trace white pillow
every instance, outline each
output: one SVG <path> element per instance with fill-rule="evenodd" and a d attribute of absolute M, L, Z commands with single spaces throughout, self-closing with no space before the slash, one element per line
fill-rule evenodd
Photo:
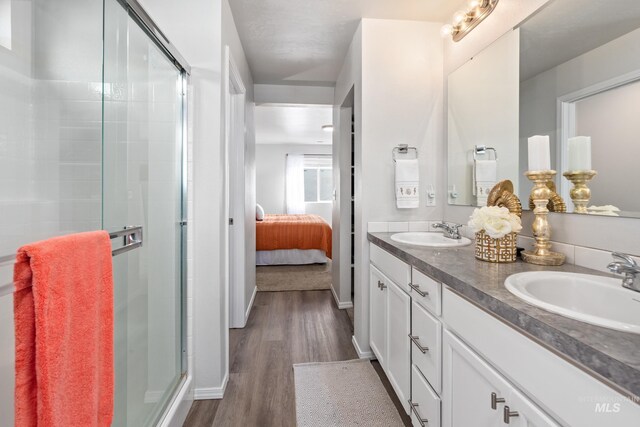
<path fill-rule="evenodd" d="M 264 215 L 265 215 L 263 207 L 261 205 L 257 204 L 256 207 L 256 220 L 259 221 L 263 221 L 264 219 Z"/>

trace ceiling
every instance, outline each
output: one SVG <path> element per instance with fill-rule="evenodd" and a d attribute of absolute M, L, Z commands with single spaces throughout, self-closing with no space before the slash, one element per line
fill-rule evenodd
<path fill-rule="evenodd" d="M 520 27 L 521 49 L 520 77 L 523 81 L 604 44 L 640 27 L 640 0 L 617 0 L 613 1 L 593 0 L 555 0 L 526 22 Z"/>
<path fill-rule="evenodd" d="M 333 86 L 336 80 L 354 33 L 361 18 L 369 18 L 445 22 L 450 21 L 452 14 L 466 2 L 458 0 L 240 0 L 231 0 L 230 4 L 234 18 L 255 82 L 261 84 L 288 84 Z"/>
<path fill-rule="evenodd" d="M 256 105 L 254 114 L 255 122 L 256 144 L 315 144 L 320 145 L 319 140 L 323 145 L 332 144 L 332 133 L 322 130 L 322 126 L 332 124 L 332 106 L 309 106 L 274 104 Z"/>

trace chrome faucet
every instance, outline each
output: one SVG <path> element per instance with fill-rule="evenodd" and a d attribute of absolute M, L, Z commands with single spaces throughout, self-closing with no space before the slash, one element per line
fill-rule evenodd
<path fill-rule="evenodd" d="M 443 230 L 445 236 L 452 239 L 461 240 L 460 228 L 462 227 L 462 224 L 449 224 L 445 222 L 440 222 L 442 223 L 437 223 L 433 225 L 434 228 Z"/>
<path fill-rule="evenodd" d="M 631 256 L 624 254 L 615 252 L 611 254 L 614 260 L 606 267 L 613 273 L 623 275 L 623 287 L 639 292 L 640 292 L 640 267 L 636 261 Z"/>

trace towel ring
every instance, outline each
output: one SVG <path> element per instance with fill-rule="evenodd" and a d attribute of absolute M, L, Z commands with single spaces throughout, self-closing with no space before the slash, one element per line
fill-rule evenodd
<path fill-rule="evenodd" d="M 413 151 L 415 154 L 415 159 L 419 158 L 418 157 L 418 151 L 416 147 L 408 146 L 408 144 L 399 144 L 399 145 L 393 148 L 392 151 L 392 157 L 394 162 L 398 159 L 398 155 L 406 155 L 410 152 L 408 151 Z"/>
<path fill-rule="evenodd" d="M 487 152 L 492 151 L 493 153 L 493 160 L 498 160 L 497 153 L 496 149 L 492 147 L 488 147 L 485 145 L 475 145 L 473 151 L 473 156 L 474 160 L 478 160 L 478 156 L 484 155 L 488 155 L 489 153 Z"/>

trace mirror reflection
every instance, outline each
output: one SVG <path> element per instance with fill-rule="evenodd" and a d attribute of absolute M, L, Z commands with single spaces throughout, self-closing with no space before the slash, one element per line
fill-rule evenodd
<path fill-rule="evenodd" d="M 509 32 L 449 76 L 448 87 L 449 204 L 481 206 L 487 202 L 483 195 L 494 180 L 511 179 L 525 209 L 530 207 L 529 196 L 533 184 L 523 174 L 532 167 L 550 167 L 558 172 L 549 185 L 565 203 L 567 212 L 597 215 L 640 217 L 640 205 L 634 185 L 640 180 L 640 168 L 636 165 L 640 155 L 638 108 L 640 104 L 640 2 L 629 0 L 606 2 L 594 0 L 564 0 L 552 2 L 515 30 Z M 498 147 L 496 160 L 488 149 L 484 155 L 472 157 L 478 146 Z M 517 76 L 516 90 L 510 78 L 514 71 Z M 515 48 L 504 48 L 510 42 Z M 512 67 L 510 73 L 502 67 Z"/>

